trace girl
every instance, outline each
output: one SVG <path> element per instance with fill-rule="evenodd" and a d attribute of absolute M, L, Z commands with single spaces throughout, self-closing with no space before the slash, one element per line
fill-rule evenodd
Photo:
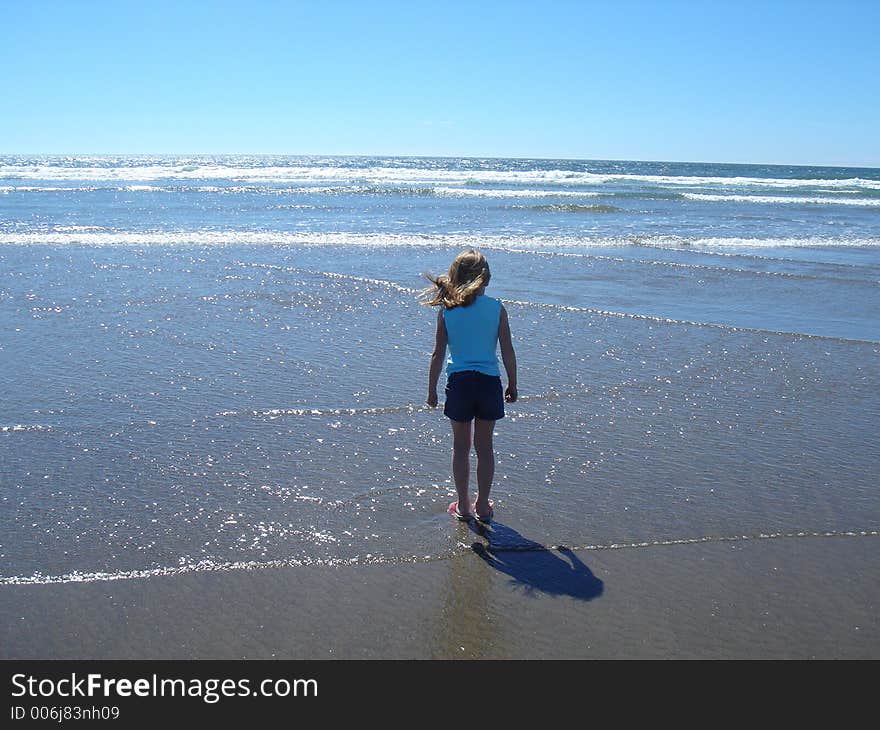
<path fill-rule="evenodd" d="M 453 435 L 452 471 L 458 498 L 448 506 L 449 513 L 462 520 L 477 519 L 486 523 L 493 518 L 493 507 L 489 500 L 495 465 L 492 437 L 495 421 L 504 417 L 504 402 L 515 402 L 517 398 L 516 360 L 506 311 L 499 300 L 484 295 L 484 291 L 490 280 L 489 265 L 482 254 L 470 249 L 459 254 L 452 263 L 446 276 L 424 275 L 435 285 L 424 292 L 426 306 L 439 306 L 434 347 L 430 362 L 427 404 L 432 408 L 438 405 L 437 384 L 448 344 L 450 356 L 446 363 L 447 381 L 444 414 L 450 418 Z M 477 455 L 478 496 L 472 507 L 469 501 L 469 456 L 472 442 Z M 499 344 L 508 382 L 503 396 L 496 351 Z"/>

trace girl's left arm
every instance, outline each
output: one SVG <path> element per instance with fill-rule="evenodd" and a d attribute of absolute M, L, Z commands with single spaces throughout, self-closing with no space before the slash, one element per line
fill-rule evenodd
<path fill-rule="evenodd" d="M 511 403 L 516 401 L 518 397 L 517 382 L 517 367 L 516 358 L 511 335 L 508 315 L 506 309 L 502 306 L 500 315 L 499 328 L 499 342 L 502 356 L 502 360 L 508 377 L 508 385 L 505 392 L 505 401 Z"/>
<path fill-rule="evenodd" d="M 439 378 L 445 358 L 448 341 L 448 337 L 443 316 L 443 310 L 439 308 L 437 319 L 434 349 L 431 356 L 429 375 L 428 392 L 426 402 L 432 408 L 436 407 L 438 403 L 437 386 Z"/>

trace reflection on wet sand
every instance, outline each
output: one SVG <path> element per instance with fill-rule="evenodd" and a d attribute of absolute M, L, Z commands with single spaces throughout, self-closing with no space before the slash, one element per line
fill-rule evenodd
<path fill-rule="evenodd" d="M 504 640 L 502 628 L 498 626 L 496 614 L 491 610 L 491 575 L 466 555 L 448 561 L 449 568 L 446 574 L 447 585 L 444 594 L 445 598 L 437 628 L 438 632 L 437 653 L 433 658 L 466 658 L 503 655 Z M 465 524 L 457 526 L 464 536 Z"/>

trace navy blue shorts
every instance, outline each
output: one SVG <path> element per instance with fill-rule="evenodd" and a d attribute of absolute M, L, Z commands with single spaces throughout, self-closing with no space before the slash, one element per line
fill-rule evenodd
<path fill-rule="evenodd" d="M 502 385 L 500 376 L 492 376 L 476 371 L 462 371 L 453 373 L 448 377 L 445 391 L 446 397 L 444 412 L 446 416 L 455 421 L 467 422 L 475 418 L 492 421 L 504 418 L 504 402 Z"/>

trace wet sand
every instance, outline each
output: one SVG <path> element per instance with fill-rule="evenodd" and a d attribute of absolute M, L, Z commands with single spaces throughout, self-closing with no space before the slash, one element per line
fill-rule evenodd
<path fill-rule="evenodd" d="M 423 563 L 282 568 L 247 571 L 216 571 L 140 579 L 0 587 L 0 659 L 547 659 L 551 658 L 880 659 L 880 590 L 877 536 L 794 537 L 632 548 L 567 551 L 487 552 L 483 538 L 465 525 L 455 526 L 464 547 L 452 556 Z"/>

